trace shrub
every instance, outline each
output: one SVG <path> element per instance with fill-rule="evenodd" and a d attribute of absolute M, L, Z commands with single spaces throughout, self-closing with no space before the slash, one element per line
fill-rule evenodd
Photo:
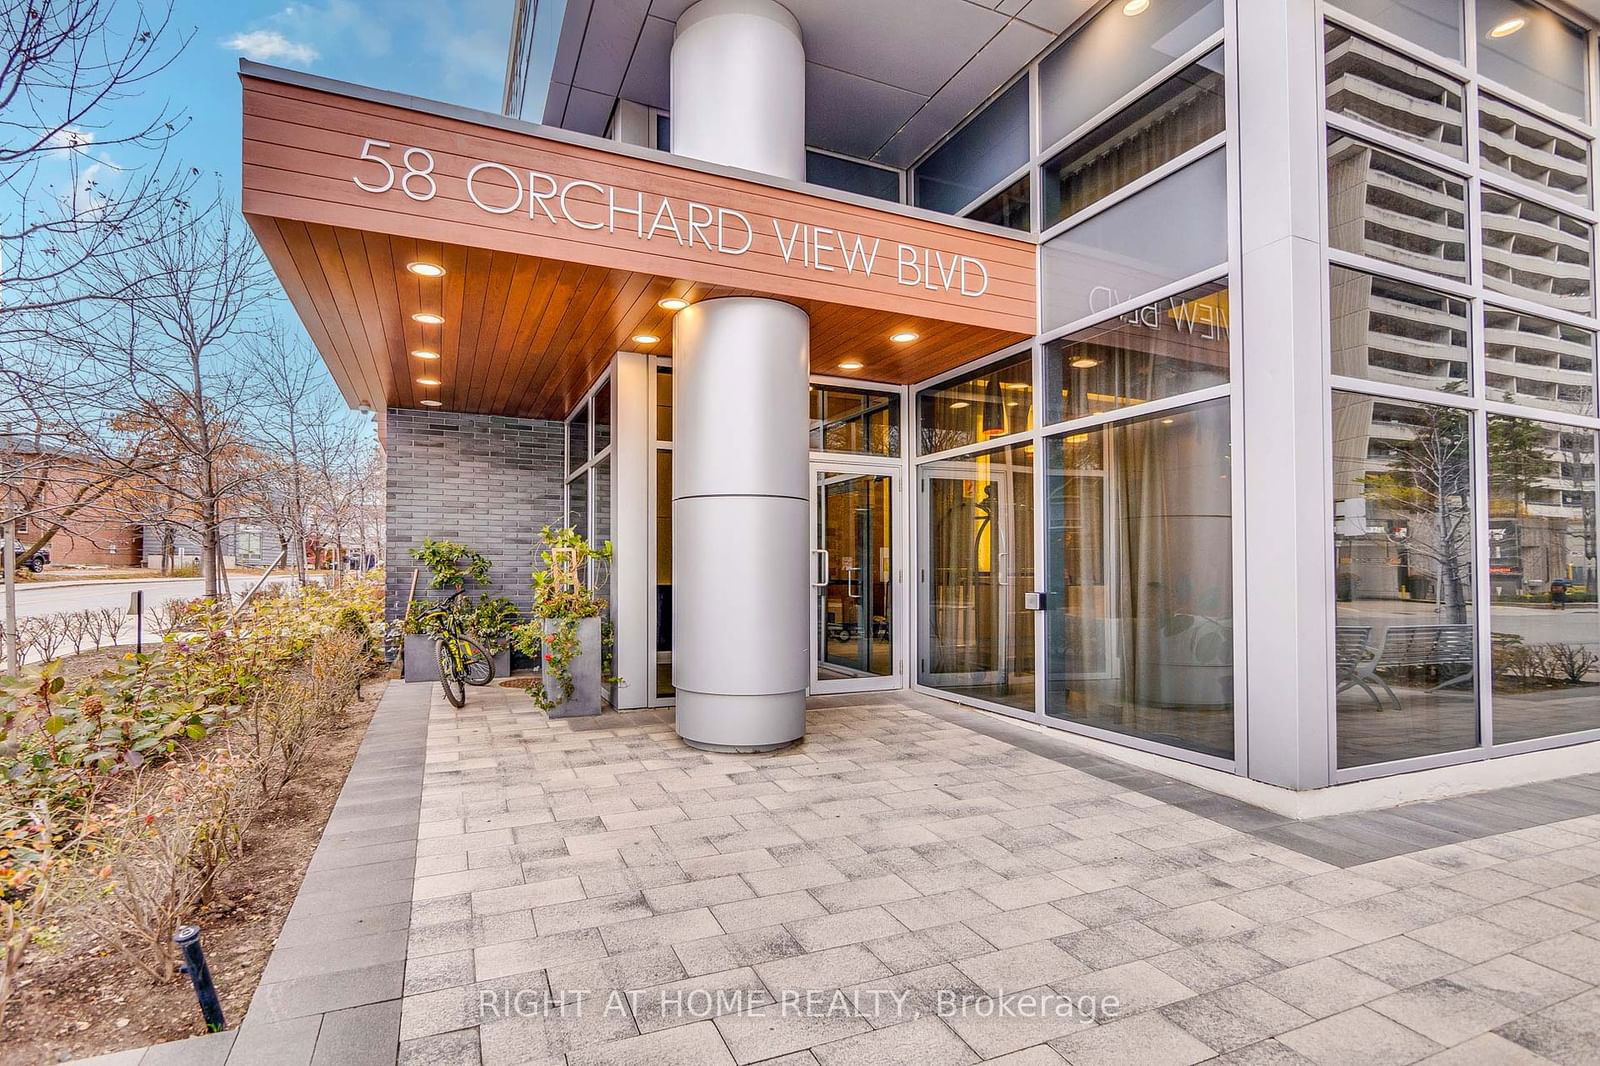
<path fill-rule="evenodd" d="M 1530 645 L 1516 635 L 1495 634 L 1493 649 L 1493 662 L 1496 675 L 1526 686 L 1534 686 L 1542 683 L 1549 678 L 1551 667 L 1545 645 Z"/>
<path fill-rule="evenodd" d="M 1551 643 L 1545 646 L 1548 661 L 1571 683 L 1580 683 L 1586 675 L 1600 665 L 1600 655 L 1593 652 L 1584 644 Z"/>

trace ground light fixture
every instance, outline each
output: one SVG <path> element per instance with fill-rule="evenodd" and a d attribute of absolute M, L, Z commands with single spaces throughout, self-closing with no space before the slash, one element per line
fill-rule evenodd
<path fill-rule="evenodd" d="M 1510 36 L 1518 32 L 1526 26 L 1526 19 L 1522 17 L 1512 17 L 1499 22 L 1489 30 L 1488 37 L 1492 39 L 1498 39 Z"/>
<path fill-rule="evenodd" d="M 425 325 L 439 325 L 443 324 L 445 320 L 443 316 L 433 313 L 423 312 L 419 312 L 411 315 L 412 320 Z"/>
<path fill-rule="evenodd" d="M 890 335 L 889 339 L 893 342 L 898 343 L 908 343 L 916 340 L 920 337 L 918 333 L 911 331 L 902 331 Z"/>
<path fill-rule="evenodd" d="M 668 311 L 679 311 L 689 306 L 689 302 L 681 298 L 673 297 L 669 297 L 658 301 L 658 307 Z"/>
<path fill-rule="evenodd" d="M 658 342 L 660 338 L 654 335 L 641 333 L 633 336 L 632 340 L 637 343 L 643 345 L 650 345 Z"/>
<path fill-rule="evenodd" d="M 444 268 L 436 264 L 417 261 L 408 263 L 406 268 L 409 272 L 422 277 L 435 278 L 443 276 L 446 272 Z"/>
<path fill-rule="evenodd" d="M 428 360 L 438 360 L 440 357 L 439 353 L 429 350 L 418 349 L 420 350 L 413 350 L 411 354 L 419 359 Z"/>
<path fill-rule="evenodd" d="M 859 360 L 853 359 L 849 359 L 839 363 L 838 368 L 843 370 L 852 371 L 862 369 L 864 364 Z"/>
<path fill-rule="evenodd" d="M 1145 12 L 1150 6 L 1150 0 L 1127 0 L 1122 9 L 1124 14 L 1129 17 L 1136 16 Z"/>

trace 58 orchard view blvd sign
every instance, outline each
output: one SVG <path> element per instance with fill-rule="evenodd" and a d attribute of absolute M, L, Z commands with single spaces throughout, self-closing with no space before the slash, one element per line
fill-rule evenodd
<path fill-rule="evenodd" d="M 965 254 L 751 212 L 577 178 L 562 178 L 541 171 L 485 160 L 472 162 L 460 180 L 466 199 L 487 214 L 525 218 L 529 225 L 629 235 L 646 242 L 671 241 L 684 250 L 699 248 L 732 258 L 750 253 L 759 237 L 771 234 L 784 264 L 815 272 L 890 278 L 899 284 L 977 300 L 990 290 L 990 271 L 982 260 Z M 367 137 L 355 159 L 362 167 L 350 177 L 358 189 L 373 195 L 402 195 L 423 204 L 439 196 L 441 178 L 431 151 Z"/>

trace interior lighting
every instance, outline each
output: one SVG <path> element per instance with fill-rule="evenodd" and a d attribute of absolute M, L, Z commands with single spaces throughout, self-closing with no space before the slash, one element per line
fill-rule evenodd
<path fill-rule="evenodd" d="M 1522 17 L 1512 17 L 1498 23 L 1489 30 L 1488 36 L 1492 39 L 1498 39 L 1510 36 L 1518 32 L 1526 26 L 1526 19 Z"/>
<path fill-rule="evenodd" d="M 445 319 L 441 315 L 425 312 L 420 312 L 412 315 L 411 318 L 416 322 L 427 325 L 439 325 L 444 323 Z"/>
<path fill-rule="evenodd" d="M 633 336 L 632 340 L 636 343 L 643 345 L 649 345 L 657 343 L 660 338 L 654 335 L 641 333 Z"/>
<path fill-rule="evenodd" d="M 919 338 L 919 334 L 911 331 L 892 333 L 889 338 L 892 342 L 899 343 L 907 343 L 915 341 Z"/>
<path fill-rule="evenodd" d="M 435 399 L 423 399 L 419 401 L 421 405 L 425 407 L 436 408 L 442 406 L 442 401 Z"/>
<path fill-rule="evenodd" d="M 1130 17 L 1139 15 L 1146 11 L 1150 5 L 1150 0 L 1127 0 L 1122 9 L 1124 14 Z"/>
<path fill-rule="evenodd" d="M 442 381 L 433 377 L 420 377 L 416 379 L 418 384 L 431 387 L 440 385 Z"/>
<path fill-rule="evenodd" d="M 413 274 L 424 277 L 435 278 L 443 276 L 446 272 L 444 268 L 435 264 L 418 261 L 408 263 L 406 269 Z"/>
<path fill-rule="evenodd" d="M 673 312 L 681 310 L 689 306 L 689 302 L 683 299 L 675 297 L 670 297 L 658 301 L 658 307 Z"/>
<path fill-rule="evenodd" d="M 438 360 L 440 357 L 439 353 L 429 350 L 413 350 L 412 354 L 419 359 L 430 360 Z"/>
<path fill-rule="evenodd" d="M 1077 369 L 1088 369 L 1099 365 L 1099 360 L 1086 356 L 1080 356 L 1070 361 L 1070 366 Z"/>
<path fill-rule="evenodd" d="M 854 359 L 849 359 L 839 363 L 838 368 L 843 370 L 852 371 L 862 369 L 864 364 L 859 360 Z"/>
<path fill-rule="evenodd" d="M 965 409 L 971 405 L 966 401 L 956 401 L 949 404 L 950 409 L 955 410 Z"/>

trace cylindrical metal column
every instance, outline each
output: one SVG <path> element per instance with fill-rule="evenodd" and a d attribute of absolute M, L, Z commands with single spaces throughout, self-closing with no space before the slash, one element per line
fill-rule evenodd
<path fill-rule="evenodd" d="M 791 744 L 805 734 L 805 692 L 810 677 L 808 595 L 808 432 L 809 318 L 799 307 L 757 297 L 703 300 L 677 313 L 673 338 L 673 667 L 678 735 L 694 746 L 716 750 L 764 750 Z M 804 55 L 797 22 L 773 0 L 700 0 L 677 20 L 672 57 L 672 149 L 679 154 L 788 178 L 804 179 Z"/>

